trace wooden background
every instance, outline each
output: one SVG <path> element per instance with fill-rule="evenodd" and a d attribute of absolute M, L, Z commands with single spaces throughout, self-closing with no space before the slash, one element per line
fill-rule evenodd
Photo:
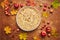
<path fill-rule="evenodd" d="M 4 10 L 0 5 L 0 40 L 19 40 L 18 36 L 17 35 L 22 32 L 23 32 L 25 31 L 23 31 L 17 26 L 16 21 L 15 19 L 16 15 L 12 16 L 7 16 L 4 14 Z M 51 37 L 51 38 L 44 39 L 47 40 L 60 40 L 60 7 L 56 8 L 58 9 L 54 9 L 54 13 L 51 15 L 46 19 L 42 18 L 43 20 L 47 21 L 48 20 L 53 22 L 52 26 L 56 27 L 59 34 L 59 36 L 55 38 Z M 39 28 L 36 29 L 36 30 L 29 32 L 25 32 L 27 33 L 28 33 L 28 40 L 34 40 L 32 38 L 33 36 L 37 36 L 38 38 L 38 40 L 44 40 L 40 38 L 39 33 Z M 3 28 L 7 25 L 9 25 L 12 29 L 12 33 L 8 35 L 5 34 L 3 29 L 5 29 Z M 35 2 L 37 2 L 37 6 L 36 6 L 38 10 L 38 4 L 44 1 L 48 2 L 46 3 L 50 3 L 54 0 L 44 0 L 40 2 L 38 2 L 38 0 L 35 0 Z M 15 1 L 18 3 L 21 2 L 23 3 L 25 1 L 23 0 L 12 0 L 14 2 Z M 15 31 L 19 28 L 21 30 L 17 31 Z M 40 25 L 44 25 L 43 24 L 42 21 Z M 0 0 L 1 3 L 3 0 Z M 12 1 L 10 0 L 8 0 L 10 1 Z M 40 27 L 42 26 L 38 26 Z M 39 10 L 40 10 L 40 9 L 39 8 Z M 59 0 L 59 1 L 60 1 L 60 0 Z"/>

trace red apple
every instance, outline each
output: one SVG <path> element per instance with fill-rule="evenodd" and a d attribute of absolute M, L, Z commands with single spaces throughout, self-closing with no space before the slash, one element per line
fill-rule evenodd
<path fill-rule="evenodd" d="M 47 30 L 48 33 L 52 31 L 51 30 Z"/>
<path fill-rule="evenodd" d="M 46 27 L 46 32 L 49 33 L 51 32 L 51 27 Z"/>
<path fill-rule="evenodd" d="M 50 27 L 46 27 L 46 30 L 50 30 L 52 28 Z"/>
<path fill-rule="evenodd" d="M 15 3 L 14 3 L 14 6 L 17 10 L 19 6 L 19 4 Z"/>
<path fill-rule="evenodd" d="M 46 8 L 44 6 L 43 11 L 46 11 Z"/>
<path fill-rule="evenodd" d="M 20 4 L 21 9 L 24 5 L 22 4 Z"/>
<path fill-rule="evenodd" d="M 26 3 L 27 6 L 30 6 L 30 3 Z"/>
<path fill-rule="evenodd" d="M 44 7 L 47 7 L 48 4 L 46 3 L 44 3 Z"/>
<path fill-rule="evenodd" d="M 44 31 L 42 31 L 41 34 L 42 37 L 45 37 L 46 36 L 46 32 Z"/>
<path fill-rule="evenodd" d="M 47 7 L 46 3 L 44 6 L 45 7 Z"/>

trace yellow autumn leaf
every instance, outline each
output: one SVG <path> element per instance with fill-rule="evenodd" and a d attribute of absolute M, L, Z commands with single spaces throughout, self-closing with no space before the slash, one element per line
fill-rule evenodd
<path fill-rule="evenodd" d="M 0 4 L 2 7 L 3 9 L 5 4 L 4 3 L 4 2 L 0 2 L 2 3 Z"/>
<path fill-rule="evenodd" d="M 59 36 L 59 35 L 56 28 L 54 27 L 52 27 L 51 34 L 54 38 L 55 37 Z"/>
<path fill-rule="evenodd" d="M 52 36 L 56 36 L 57 31 L 55 27 L 52 27 L 52 31 L 51 32 Z"/>
<path fill-rule="evenodd" d="M 42 16 L 47 18 L 49 15 L 47 12 L 43 12 Z"/>
<path fill-rule="evenodd" d="M 1 2 L 0 6 L 1 4 L 2 7 L 3 9 L 4 7 L 6 4 L 6 2 L 9 0 L 4 0 L 5 1 Z"/>
<path fill-rule="evenodd" d="M 4 29 L 5 33 L 7 34 L 11 33 L 11 28 L 8 26 L 7 25 Z"/>
<path fill-rule="evenodd" d="M 37 37 L 35 36 L 32 38 L 35 40 L 37 40 Z"/>
<path fill-rule="evenodd" d="M 17 11 L 18 10 L 13 9 L 12 11 L 11 9 L 11 15 L 16 15 Z"/>
<path fill-rule="evenodd" d="M 22 40 L 27 40 L 27 34 L 25 33 L 20 33 L 19 35 L 19 39 Z"/>

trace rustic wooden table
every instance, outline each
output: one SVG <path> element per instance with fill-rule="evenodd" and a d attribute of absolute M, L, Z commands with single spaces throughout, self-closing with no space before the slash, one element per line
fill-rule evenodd
<path fill-rule="evenodd" d="M 19 39 L 17 35 L 22 32 L 24 32 L 26 31 L 22 31 L 18 26 L 17 27 L 16 20 L 15 19 L 16 15 L 12 16 L 7 16 L 4 14 L 4 10 L 0 5 L 0 40 L 19 40 Z M 52 37 L 48 39 L 44 39 L 47 40 L 60 40 L 60 30 L 59 32 L 60 28 L 60 7 L 59 7 L 53 11 L 55 12 L 46 19 L 42 18 L 42 19 L 47 21 L 48 20 L 53 22 L 52 26 L 56 27 L 59 34 L 59 36 L 55 38 Z M 41 39 L 40 39 L 39 32 L 39 28 L 38 28 L 35 30 L 30 32 L 25 32 L 27 33 L 28 33 L 28 40 L 34 40 L 32 38 L 34 35 L 38 37 L 38 40 L 43 40 Z M 12 29 L 12 33 L 8 35 L 5 34 L 3 29 L 5 29 L 3 28 L 7 25 L 9 25 Z M 14 2 L 18 2 L 16 3 L 22 2 L 23 4 L 24 0 L 12 0 Z M 44 0 L 40 2 L 37 1 L 39 0 L 35 0 L 37 3 L 37 5 L 42 2 L 44 2 Z M 50 3 L 54 0 L 46 0 L 46 2 Z M 16 29 L 18 29 L 19 28 L 20 30 L 17 32 L 16 33 Z M 43 25 L 42 21 L 39 27 L 41 27 L 41 25 Z M 3 0 L 0 0 L 1 3 Z M 38 6 L 36 6 L 37 8 L 38 10 Z M 10 0 L 8 0 L 10 1 L 12 1 Z M 40 10 L 40 9 L 39 8 L 39 10 Z M 60 1 L 60 0 L 59 0 L 59 1 Z"/>

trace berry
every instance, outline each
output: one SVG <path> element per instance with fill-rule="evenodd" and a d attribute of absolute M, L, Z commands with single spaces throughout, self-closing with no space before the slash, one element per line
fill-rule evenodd
<path fill-rule="evenodd" d="M 52 35 L 50 33 L 46 35 L 49 37 Z"/>
<path fill-rule="evenodd" d="M 50 13 L 53 13 L 53 9 L 52 10 L 51 8 Z"/>
<path fill-rule="evenodd" d="M 21 9 L 24 5 L 22 4 L 20 4 Z"/>
<path fill-rule="evenodd" d="M 11 15 L 9 14 L 11 13 L 7 14 L 7 15 Z"/>
<path fill-rule="evenodd" d="M 48 26 L 50 23 L 48 20 L 47 22 Z"/>
<path fill-rule="evenodd" d="M 19 31 L 19 29 L 16 30 Z"/>
<path fill-rule="evenodd" d="M 52 8 L 53 8 L 53 5 L 49 6 Z"/>
<path fill-rule="evenodd" d="M 7 15 L 9 15 L 11 14 L 7 11 L 5 11 L 6 16 Z"/>
<path fill-rule="evenodd" d="M 48 25 L 51 23 L 47 22 Z"/>
<path fill-rule="evenodd" d="M 8 5 L 5 9 L 7 12 L 9 9 Z"/>
<path fill-rule="evenodd" d="M 30 3 L 25 4 L 28 6 L 30 6 Z"/>
<path fill-rule="evenodd" d="M 33 1 L 31 4 L 30 2 L 31 6 L 35 6 L 35 3 Z"/>
<path fill-rule="evenodd" d="M 47 30 L 48 33 L 52 32 L 50 31 L 52 30 Z"/>
<path fill-rule="evenodd" d="M 50 30 L 52 28 L 50 27 L 46 27 L 47 30 Z"/>
<path fill-rule="evenodd" d="M 43 11 L 46 11 L 46 8 L 43 8 Z"/>
<path fill-rule="evenodd" d="M 51 32 L 51 27 L 46 27 L 46 32 L 49 33 Z"/>
<path fill-rule="evenodd" d="M 45 26 L 41 27 L 44 28 L 45 28 Z"/>
<path fill-rule="evenodd" d="M 42 5 L 44 4 L 40 4 L 40 7 L 44 6 Z"/>
<path fill-rule="evenodd" d="M 44 5 L 44 7 L 47 7 L 47 5 Z"/>
<path fill-rule="evenodd" d="M 14 3 L 15 10 L 16 9 L 18 9 L 19 5 L 20 4 Z"/>
<path fill-rule="evenodd" d="M 46 32 L 44 31 L 42 31 L 41 34 L 42 37 L 45 37 L 46 36 Z"/>
<path fill-rule="evenodd" d="M 50 9 L 50 7 L 47 8 Z"/>
<path fill-rule="evenodd" d="M 47 7 L 48 4 L 46 3 L 45 2 L 44 7 Z"/>
<path fill-rule="evenodd" d="M 43 26 L 46 27 L 46 25 Z"/>
<path fill-rule="evenodd" d="M 8 11 L 5 11 L 5 14 L 8 14 Z"/>

